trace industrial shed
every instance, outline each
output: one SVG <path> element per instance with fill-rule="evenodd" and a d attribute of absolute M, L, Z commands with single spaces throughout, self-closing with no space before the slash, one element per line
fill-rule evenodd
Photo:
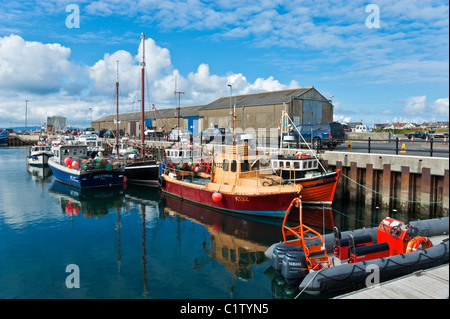
<path fill-rule="evenodd" d="M 258 130 L 265 129 L 268 135 L 270 129 L 277 129 L 280 124 L 282 110 L 287 109 L 290 116 L 296 125 L 307 123 L 333 122 L 333 104 L 313 87 L 312 87 L 231 96 L 232 109 L 235 104 L 236 120 L 236 129 L 244 131 L 251 129 Z M 233 128 L 233 123 L 230 114 L 230 96 L 220 98 L 206 105 L 189 106 L 180 108 L 180 118 L 178 118 L 178 108 L 171 108 L 158 110 L 159 114 L 155 111 L 145 111 L 145 125 L 170 130 L 177 126 L 187 128 L 196 135 L 203 129 L 209 127 L 224 127 Z M 120 128 L 131 136 L 138 136 L 140 132 L 140 112 L 119 114 Z M 115 115 L 108 115 L 93 122 L 92 127 L 97 130 L 102 128 L 115 129 Z M 159 119 L 163 119 L 164 123 Z"/>

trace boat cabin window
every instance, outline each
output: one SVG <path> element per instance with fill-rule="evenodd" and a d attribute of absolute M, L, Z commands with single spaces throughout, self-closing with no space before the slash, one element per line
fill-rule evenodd
<path fill-rule="evenodd" d="M 241 167 L 240 171 L 242 172 L 246 172 L 249 171 L 249 164 L 248 160 L 243 160 L 245 161 L 241 162 Z"/>
<path fill-rule="evenodd" d="M 312 168 L 312 161 L 308 161 L 308 168 Z"/>
<path fill-rule="evenodd" d="M 234 160 L 231 162 L 230 171 L 232 172 L 236 172 L 237 166 L 236 160 Z"/>
<path fill-rule="evenodd" d="M 272 162 L 273 168 L 278 168 L 278 161 L 274 161 Z"/>
<path fill-rule="evenodd" d="M 227 159 L 224 159 L 223 162 L 223 169 L 224 171 L 228 171 L 229 169 L 229 163 Z"/>
<path fill-rule="evenodd" d="M 301 162 L 298 161 L 294 162 L 294 168 L 298 169 L 299 167 L 300 169 L 300 163 Z"/>

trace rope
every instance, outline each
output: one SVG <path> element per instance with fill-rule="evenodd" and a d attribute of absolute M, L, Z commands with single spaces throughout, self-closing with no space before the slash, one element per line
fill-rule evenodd
<path fill-rule="evenodd" d="M 361 184 L 347 176 L 341 172 L 341 175 L 353 182 L 359 186 L 368 190 L 378 195 L 386 197 L 392 199 L 406 202 L 410 203 L 429 204 L 440 204 L 447 203 L 450 201 L 441 201 L 425 202 L 408 200 L 394 197 L 387 195 L 381 193 L 371 189 Z"/>
<path fill-rule="evenodd" d="M 335 209 L 330 205 L 325 204 L 312 194 L 308 192 L 305 188 L 302 188 L 302 193 L 303 191 L 307 193 L 318 201 L 322 203 L 323 208 L 326 206 L 334 212 L 347 218 L 349 218 L 364 224 L 366 223 L 366 221 L 356 218 L 339 211 Z M 378 226 L 378 224 L 370 223 L 370 225 L 368 226 L 373 227 Z"/>
<path fill-rule="evenodd" d="M 308 283 L 297 295 L 294 299 L 297 299 L 304 291 L 308 286 L 316 277 L 324 268 L 325 270 L 325 267 L 322 268 L 318 271 L 317 271 L 313 277 Z"/>

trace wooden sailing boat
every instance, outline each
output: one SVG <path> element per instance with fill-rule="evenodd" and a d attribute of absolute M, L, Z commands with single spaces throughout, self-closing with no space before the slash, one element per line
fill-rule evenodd
<path fill-rule="evenodd" d="M 145 94 L 144 90 L 145 84 L 145 34 L 141 33 L 142 47 L 141 76 L 141 142 L 140 157 L 132 160 L 128 159 L 127 160 L 125 168 L 125 174 L 127 178 L 127 183 L 149 186 L 158 186 L 159 164 L 154 160 L 150 160 L 146 158 L 145 147 L 145 120 L 144 116 L 145 104 Z M 118 149 L 116 154 L 119 154 Z"/>

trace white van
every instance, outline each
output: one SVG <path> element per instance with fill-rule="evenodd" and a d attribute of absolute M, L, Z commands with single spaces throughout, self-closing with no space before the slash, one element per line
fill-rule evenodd
<path fill-rule="evenodd" d="M 369 131 L 366 125 L 356 125 L 355 130 L 354 128 L 354 132 L 369 132 Z"/>

